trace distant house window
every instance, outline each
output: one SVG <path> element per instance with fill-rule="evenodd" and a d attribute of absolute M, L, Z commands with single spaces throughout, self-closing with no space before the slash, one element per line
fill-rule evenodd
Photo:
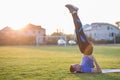
<path fill-rule="evenodd" d="M 99 25 L 100 28 L 102 25 Z"/>
<path fill-rule="evenodd" d="M 108 30 L 111 28 L 108 26 L 107 29 Z"/>
<path fill-rule="evenodd" d="M 33 34 L 37 33 L 35 32 L 37 31 L 33 31 Z"/>
<path fill-rule="evenodd" d="M 111 37 L 115 36 L 114 35 L 114 33 L 111 33 Z"/>
<path fill-rule="evenodd" d="M 110 29 L 113 30 L 113 28 Z"/>
<path fill-rule="evenodd" d="M 94 36 L 96 36 L 96 33 L 94 33 Z"/>
<path fill-rule="evenodd" d="M 41 31 L 37 32 L 40 33 L 40 32 Z"/>

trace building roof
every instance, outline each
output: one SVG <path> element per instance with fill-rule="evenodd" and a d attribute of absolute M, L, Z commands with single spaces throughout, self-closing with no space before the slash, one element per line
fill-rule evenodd
<path fill-rule="evenodd" d="M 112 24 L 106 23 L 93 23 L 90 25 L 93 27 L 92 25 L 110 25 L 115 28 L 119 30 L 120 30 L 118 27 Z M 107 26 L 105 26 L 105 27 L 106 27 Z"/>
<path fill-rule="evenodd" d="M 0 31 L 13 31 L 13 29 L 12 28 L 7 26 L 7 27 L 4 28 Z"/>
<path fill-rule="evenodd" d="M 24 30 L 38 30 L 45 29 L 40 26 L 34 25 L 30 23 L 28 24 L 23 28 L 21 29 Z"/>

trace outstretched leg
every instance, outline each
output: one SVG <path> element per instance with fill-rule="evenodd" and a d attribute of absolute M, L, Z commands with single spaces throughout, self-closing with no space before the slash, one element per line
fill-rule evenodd
<path fill-rule="evenodd" d="M 91 55 L 93 51 L 93 47 L 91 42 L 89 42 L 89 41 L 85 35 L 83 31 L 82 24 L 77 14 L 78 8 L 72 5 L 69 4 L 65 6 L 69 9 L 69 10 L 72 15 L 75 27 L 75 30 L 77 38 L 79 48 L 82 53 L 87 55 Z"/>

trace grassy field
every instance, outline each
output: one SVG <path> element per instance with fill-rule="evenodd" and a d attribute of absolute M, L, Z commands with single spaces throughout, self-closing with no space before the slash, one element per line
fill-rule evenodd
<path fill-rule="evenodd" d="M 0 80 L 120 80 L 120 73 L 116 73 L 96 74 L 72 74 L 69 72 L 69 68 L 70 64 L 76 63 L 80 63 L 81 59 L 81 54 L 77 46 L 66 46 L 68 47 L 60 46 L 43 46 L 39 47 L 31 46 L 11 46 L 13 47 L 7 46 L 1 46 L 0 49 Z M 94 53 L 94 54 L 102 69 L 113 69 L 120 68 L 120 47 L 110 46 L 112 47 L 104 46 L 95 46 Z"/>

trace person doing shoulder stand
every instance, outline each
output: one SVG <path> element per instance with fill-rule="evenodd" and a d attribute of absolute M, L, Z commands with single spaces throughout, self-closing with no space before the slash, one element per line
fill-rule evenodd
<path fill-rule="evenodd" d="M 78 16 L 77 11 L 78 13 L 78 8 L 70 4 L 66 4 L 68 5 L 65 5 L 68 9 L 72 15 L 74 24 L 75 26 L 75 30 L 78 43 L 79 48 L 82 54 L 83 54 L 81 63 L 79 64 L 72 64 L 70 67 L 70 72 L 73 73 L 101 73 L 102 72 L 100 67 L 92 53 L 93 53 L 93 45 L 87 38 L 83 31 L 82 24 Z"/>

